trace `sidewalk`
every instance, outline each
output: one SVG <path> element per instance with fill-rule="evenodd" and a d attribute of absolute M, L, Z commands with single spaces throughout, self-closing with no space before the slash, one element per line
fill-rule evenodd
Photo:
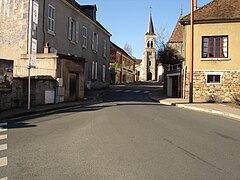
<path fill-rule="evenodd" d="M 105 89 L 101 89 L 103 90 L 97 90 L 85 91 L 85 97 L 83 100 L 71 102 L 63 102 L 55 104 L 46 104 L 42 105 L 32 106 L 30 110 L 27 109 L 27 107 L 17 108 L 6 110 L 0 112 L 0 122 L 3 121 L 5 121 L 11 118 L 16 117 L 22 116 L 35 114 L 39 114 L 47 111 L 49 112 L 50 111 L 67 108 L 70 107 L 83 106 L 90 105 L 96 103 L 99 99 L 102 93 L 108 91 Z"/>
<path fill-rule="evenodd" d="M 164 105 L 172 106 L 176 106 L 180 108 L 183 108 L 192 110 L 205 112 L 219 115 L 235 119 L 236 120 L 240 121 L 240 106 L 239 108 L 235 107 L 222 103 L 208 103 L 205 101 L 197 99 L 193 103 L 189 103 L 188 100 L 189 99 L 175 98 L 168 98 L 161 93 L 161 91 L 156 91 L 150 95 L 150 99 L 151 99 Z"/>

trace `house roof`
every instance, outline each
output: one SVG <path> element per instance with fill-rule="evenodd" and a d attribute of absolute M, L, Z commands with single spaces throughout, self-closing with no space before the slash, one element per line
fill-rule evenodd
<path fill-rule="evenodd" d="M 94 16 L 92 16 L 83 9 L 86 8 L 90 8 L 90 7 L 95 9 L 96 10 L 97 10 L 97 6 L 95 5 L 84 5 L 82 6 L 74 0 L 65 0 L 69 3 L 74 7 L 80 12 L 90 19 L 92 21 L 95 23 L 104 31 L 110 36 L 112 36 L 112 34 L 104 27 L 95 19 L 92 17 Z"/>
<path fill-rule="evenodd" d="M 183 32 L 182 25 L 178 22 L 180 21 L 178 21 L 169 40 L 168 43 L 182 43 L 183 41 Z"/>
<path fill-rule="evenodd" d="M 149 18 L 148 27 L 146 35 L 155 35 L 154 30 L 154 28 L 152 19 L 152 15 L 150 14 Z"/>
<path fill-rule="evenodd" d="M 117 45 L 111 41 L 110 42 L 110 49 L 116 50 L 119 51 L 129 58 L 136 62 L 136 59 L 132 56 L 127 53 L 127 52 Z"/>
<path fill-rule="evenodd" d="M 197 23 L 213 21 L 219 22 L 224 21 L 240 21 L 240 0 L 213 0 L 213 1 L 198 9 L 194 12 L 194 21 Z M 190 14 L 189 14 L 185 16 L 179 21 L 183 24 L 189 24 L 190 22 Z"/>

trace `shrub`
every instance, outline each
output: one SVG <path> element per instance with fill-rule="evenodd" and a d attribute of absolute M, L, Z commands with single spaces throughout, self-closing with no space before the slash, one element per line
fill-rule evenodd
<path fill-rule="evenodd" d="M 218 95 L 215 94 L 211 94 L 206 97 L 206 101 L 209 103 L 221 103 L 223 101 L 221 97 Z"/>
<path fill-rule="evenodd" d="M 239 105 L 240 105 L 240 94 L 235 94 L 231 97 L 233 97 L 234 103 L 235 103 Z"/>

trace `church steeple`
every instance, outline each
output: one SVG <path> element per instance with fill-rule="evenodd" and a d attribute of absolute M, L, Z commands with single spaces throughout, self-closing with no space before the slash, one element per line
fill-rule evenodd
<path fill-rule="evenodd" d="M 149 22 L 148 23 L 148 27 L 146 35 L 155 35 L 154 30 L 154 28 L 152 18 L 152 14 L 150 10 Z"/>

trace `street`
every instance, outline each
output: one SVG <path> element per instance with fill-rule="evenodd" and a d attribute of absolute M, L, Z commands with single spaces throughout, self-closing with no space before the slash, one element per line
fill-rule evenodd
<path fill-rule="evenodd" d="M 0 144 L 7 144 L 7 148 L 0 151 L 0 179 L 5 177 L 15 180 L 92 180 L 106 179 L 137 180 L 168 179 L 180 179 L 185 180 L 206 179 L 217 180 L 221 179 L 232 180 L 240 179 L 240 123 L 224 117 L 167 106 L 149 100 L 148 96 L 152 91 L 156 91 L 159 87 L 155 85 L 148 84 L 113 88 L 103 95 L 100 102 L 91 106 L 68 108 L 50 113 L 35 117 L 34 115 L 10 120 L 0 128 Z M 3 164 L 7 157 L 7 165 Z"/>

